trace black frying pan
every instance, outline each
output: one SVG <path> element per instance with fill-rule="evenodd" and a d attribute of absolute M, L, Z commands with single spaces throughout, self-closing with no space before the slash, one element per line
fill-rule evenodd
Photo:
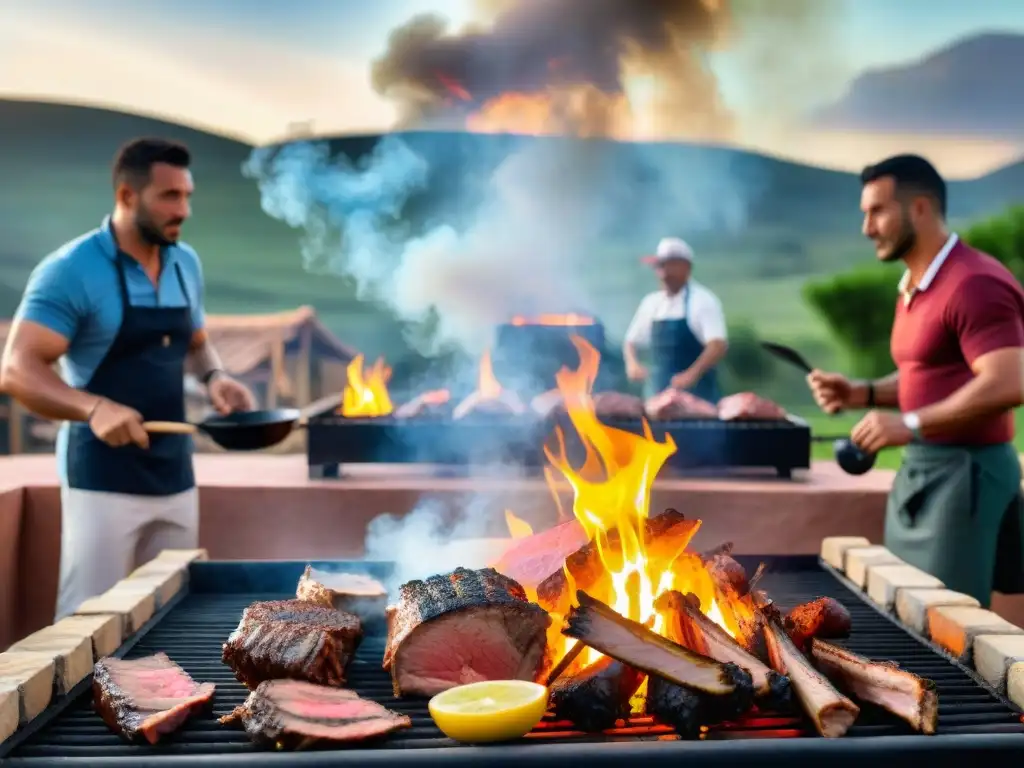
<path fill-rule="evenodd" d="M 812 436 L 812 442 L 833 442 L 833 449 L 835 458 L 840 467 L 849 474 L 856 475 L 864 474 L 874 466 L 876 455 L 867 453 L 855 445 L 847 436 Z M 788 346 L 772 342 L 762 341 L 761 346 L 772 355 L 809 374 L 815 369 L 810 364 L 800 353 Z"/>
<path fill-rule="evenodd" d="M 150 421 L 143 424 L 147 432 L 153 434 L 192 434 L 202 432 L 224 449 L 235 451 L 259 450 L 276 445 L 288 437 L 294 429 L 306 427 L 307 417 L 299 409 L 275 409 L 232 413 L 226 416 L 216 415 L 196 424 L 177 422 Z"/>

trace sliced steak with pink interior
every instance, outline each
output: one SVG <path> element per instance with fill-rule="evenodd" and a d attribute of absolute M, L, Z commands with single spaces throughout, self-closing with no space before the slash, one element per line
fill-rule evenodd
<path fill-rule="evenodd" d="M 214 684 L 196 682 L 163 652 L 152 656 L 129 660 L 102 658 L 94 665 L 93 690 L 95 707 L 108 726 L 129 741 L 145 740 L 154 745 L 165 735 L 174 732 L 189 718 L 209 707 L 215 690 Z"/>
<path fill-rule="evenodd" d="M 388 636 L 383 668 L 390 670 L 396 696 L 418 695 L 431 696 L 458 685 L 488 680 L 539 680 L 550 664 L 546 636 L 551 620 L 547 612 L 527 600 L 523 586 L 492 569 L 472 570 L 460 568 L 451 573 L 409 582 L 402 586 L 397 604 L 388 608 Z"/>
<path fill-rule="evenodd" d="M 412 723 L 409 717 L 395 713 L 375 702 L 364 699 L 351 690 L 325 687 L 295 680 L 272 680 L 263 682 L 248 696 L 247 701 L 219 722 L 226 724 L 241 722 L 250 738 L 257 743 L 284 749 L 302 749 L 321 744 L 355 742 L 381 737 L 397 730 L 410 727 Z"/>
<path fill-rule="evenodd" d="M 573 519 L 548 529 L 514 541 L 493 566 L 498 572 L 507 576 L 526 588 L 534 589 L 552 574 L 562 569 L 567 558 L 589 543 L 589 536 L 577 519 Z"/>

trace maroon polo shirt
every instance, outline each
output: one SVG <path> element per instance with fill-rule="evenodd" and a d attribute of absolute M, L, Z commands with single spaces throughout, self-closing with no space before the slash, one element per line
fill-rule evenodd
<path fill-rule="evenodd" d="M 944 399 L 973 379 L 971 364 L 980 357 L 993 351 L 1010 347 L 1024 348 L 1024 292 L 1012 273 L 994 258 L 957 242 L 927 288 L 915 293 L 907 305 L 902 295 L 898 298 L 891 340 L 891 354 L 899 372 L 899 405 L 902 412 L 911 412 Z M 929 437 L 929 441 L 950 444 L 983 445 L 1010 442 L 1014 436 L 1013 411 L 1008 411 L 980 421 L 961 431 Z"/>

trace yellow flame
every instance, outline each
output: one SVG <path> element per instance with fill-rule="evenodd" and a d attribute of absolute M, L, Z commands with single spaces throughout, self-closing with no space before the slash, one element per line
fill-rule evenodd
<path fill-rule="evenodd" d="M 533 535 L 533 530 L 530 524 L 514 515 L 510 510 L 505 510 L 505 516 L 506 522 L 510 535 L 513 539 L 521 539 Z"/>
<path fill-rule="evenodd" d="M 347 417 L 385 416 L 393 413 L 393 406 L 387 387 L 391 374 L 391 369 L 387 366 L 382 358 L 378 358 L 368 371 L 364 371 L 364 356 L 360 354 L 355 356 L 347 368 L 347 384 L 343 394 L 341 413 Z"/>

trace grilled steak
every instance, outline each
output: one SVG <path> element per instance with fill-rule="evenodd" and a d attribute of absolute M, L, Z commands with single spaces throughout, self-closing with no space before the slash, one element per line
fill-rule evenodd
<path fill-rule="evenodd" d="M 670 421 L 690 419 L 718 419 L 718 410 L 714 405 L 685 391 L 668 388 L 662 392 L 649 398 L 644 405 L 644 409 L 648 417 L 656 421 Z"/>
<path fill-rule="evenodd" d="M 210 705 L 215 689 L 212 683 L 198 684 L 163 652 L 151 656 L 130 660 L 103 658 L 94 665 L 93 690 L 95 707 L 108 726 L 129 741 L 136 741 L 142 738 L 154 745 L 165 735 L 178 729 L 187 719 Z"/>
<path fill-rule="evenodd" d="M 247 701 L 219 722 L 226 724 L 241 722 L 250 738 L 257 743 L 284 749 L 303 749 L 319 743 L 357 742 L 378 737 L 412 726 L 410 718 L 393 712 L 375 702 L 363 699 L 351 690 L 325 687 L 294 680 L 270 680 L 262 683 L 248 696 Z"/>
<path fill-rule="evenodd" d="M 451 573 L 408 582 L 401 587 L 398 603 L 388 608 L 388 635 L 383 667 L 391 672 L 395 694 L 431 696 L 457 685 L 479 681 L 516 679 L 536 681 L 545 673 L 548 661 L 546 632 L 552 620 L 544 610 L 527 600 L 524 589 L 514 581 L 492 569 L 472 570 L 460 568 Z"/>
<path fill-rule="evenodd" d="M 245 609 L 239 624 L 223 646 L 222 659 L 234 672 L 237 679 L 251 689 L 265 680 L 281 678 L 301 680 L 324 685 L 339 685 L 344 682 L 344 671 L 362 636 L 361 623 L 357 616 L 331 608 L 298 600 L 255 602 Z"/>
<path fill-rule="evenodd" d="M 645 416 L 642 398 L 620 392 L 608 391 L 592 395 L 593 410 L 598 417 L 609 420 L 636 420 Z M 559 390 L 553 389 L 536 396 L 531 402 L 531 408 L 542 416 L 562 415 L 566 413 L 564 397 Z"/>
<path fill-rule="evenodd" d="M 782 420 L 786 418 L 786 411 L 773 402 L 750 392 L 744 392 L 725 397 L 718 403 L 718 416 L 723 420 Z"/>
<path fill-rule="evenodd" d="M 588 534 L 577 520 L 573 519 L 554 527 L 514 541 L 493 566 L 499 572 L 518 582 L 525 587 L 533 589 L 553 574 L 561 571 L 566 559 L 589 543 Z"/>
<path fill-rule="evenodd" d="M 331 573 L 315 569 L 308 564 L 296 588 L 296 597 L 300 600 L 348 612 L 362 618 L 373 618 L 377 616 L 383 616 L 387 601 L 387 593 L 385 587 L 373 577 L 360 574 L 342 573 Z"/>

